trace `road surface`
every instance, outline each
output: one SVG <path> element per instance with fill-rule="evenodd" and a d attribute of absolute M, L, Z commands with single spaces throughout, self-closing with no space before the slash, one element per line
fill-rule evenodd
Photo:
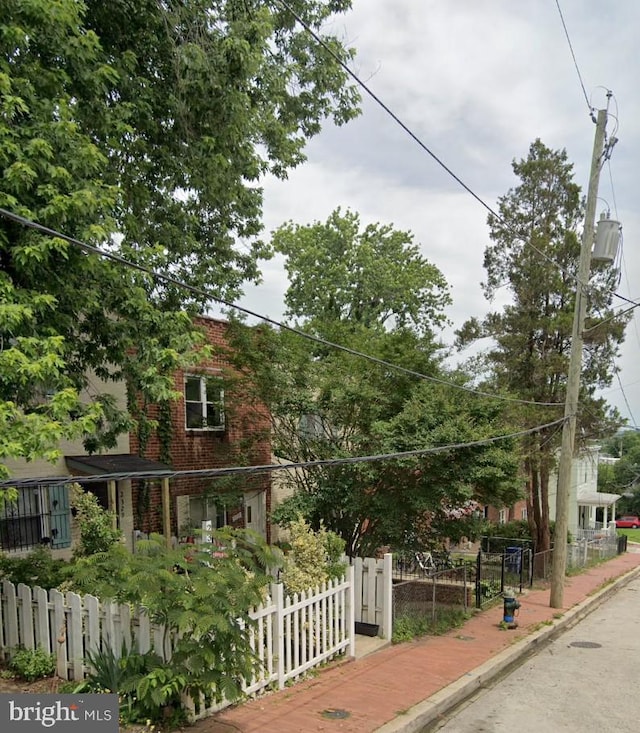
<path fill-rule="evenodd" d="M 490 684 L 490 688 L 479 692 L 450 715 L 445 722 L 427 728 L 422 732 L 460 733 L 638 733 L 640 727 L 640 577 L 629 583 L 573 628 L 563 633 L 507 676 Z"/>

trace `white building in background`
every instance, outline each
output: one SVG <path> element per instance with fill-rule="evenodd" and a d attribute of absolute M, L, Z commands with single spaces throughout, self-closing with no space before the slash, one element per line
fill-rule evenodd
<path fill-rule="evenodd" d="M 594 445 L 582 449 L 572 462 L 572 469 L 569 508 L 568 530 L 575 535 L 578 529 L 598 529 L 602 526 L 606 527 L 615 520 L 615 504 L 622 497 L 617 494 L 598 492 L 598 467 L 600 460 L 600 446 Z M 558 476 L 554 473 L 549 478 L 549 506 L 550 520 L 555 520 L 556 512 Z M 602 522 L 596 522 L 596 511 L 599 507 L 603 510 L 603 517 Z"/>

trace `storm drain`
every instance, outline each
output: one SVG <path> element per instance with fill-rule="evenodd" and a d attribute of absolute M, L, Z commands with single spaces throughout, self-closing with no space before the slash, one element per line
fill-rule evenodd
<path fill-rule="evenodd" d="M 603 646 L 600 644 L 595 642 L 585 641 L 577 641 L 569 644 L 570 647 L 587 648 L 600 648 Z"/>
<path fill-rule="evenodd" d="M 342 709 L 330 709 L 322 711 L 322 717 L 330 719 L 344 719 L 348 718 L 351 714 L 347 711 Z"/>

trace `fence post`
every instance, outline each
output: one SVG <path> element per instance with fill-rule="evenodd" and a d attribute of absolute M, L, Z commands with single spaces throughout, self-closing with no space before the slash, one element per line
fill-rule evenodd
<path fill-rule="evenodd" d="M 284 592 L 282 583 L 272 583 L 270 593 L 276 608 L 275 614 L 273 616 L 273 635 L 275 640 L 278 683 L 278 689 L 284 689 L 286 680 L 285 677 L 285 645 L 284 622 Z"/>
<path fill-rule="evenodd" d="M 363 592 L 365 587 L 364 580 L 365 565 L 363 559 L 359 557 L 356 557 L 351 560 L 350 564 L 354 571 L 354 617 L 359 620 L 363 621 L 363 603 L 364 599 Z"/>
<path fill-rule="evenodd" d="M 392 553 L 385 553 L 383 557 L 382 596 L 382 638 L 389 640 L 392 638 L 393 629 L 392 606 L 393 589 L 392 588 L 392 562 L 393 558 Z"/>
<path fill-rule="evenodd" d="M 356 653 L 355 644 L 355 631 L 354 598 L 354 568 L 350 565 L 347 569 L 347 578 L 348 586 L 346 590 L 347 596 L 347 607 L 346 620 L 347 624 L 346 633 L 348 634 L 349 644 L 349 657 L 354 658 Z"/>
<path fill-rule="evenodd" d="M 482 549 L 479 548 L 476 561 L 476 586 L 475 590 L 476 602 L 476 608 L 481 608 L 481 590 L 482 568 Z"/>
<path fill-rule="evenodd" d="M 52 631 L 54 636 L 55 650 L 57 659 L 56 672 L 59 677 L 65 680 L 68 680 L 67 632 L 64 599 L 64 595 L 59 591 L 52 588 L 49 592 L 51 601 L 53 608 L 53 627 Z"/>
<path fill-rule="evenodd" d="M 19 633 L 16 590 L 15 586 L 6 579 L 3 583 L 3 591 L 5 603 L 4 616 L 3 620 L 6 624 L 5 633 L 5 640 L 7 647 L 11 650 L 16 649 L 20 643 Z"/>
<path fill-rule="evenodd" d="M 21 630 L 21 644 L 27 649 L 34 649 L 34 634 L 33 619 L 32 596 L 31 588 L 24 584 L 20 583 L 17 587 L 19 618 Z"/>

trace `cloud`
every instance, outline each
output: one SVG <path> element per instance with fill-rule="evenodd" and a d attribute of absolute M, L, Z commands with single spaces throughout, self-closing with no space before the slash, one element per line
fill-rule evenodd
<path fill-rule="evenodd" d="M 355 46 L 358 52 L 353 67 L 374 91 L 446 165 L 490 206 L 516 182 L 511 169 L 511 160 L 526 157 L 530 143 L 539 136 L 551 148 L 565 148 L 575 167 L 575 182 L 587 188 L 594 129 L 555 4 L 506 0 L 354 0 L 352 13 L 338 18 L 326 28 Z M 265 180 L 264 224 L 268 232 L 289 219 L 302 224 L 325 219 L 338 206 L 359 212 L 364 222 L 387 222 L 413 232 L 425 255 L 442 270 L 451 286 L 454 303 L 448 314 L 457 326 L 470 316 L 482 316 L 488 309 L 481 292 L 483 250 L 488 242 L 487 212 L 374 102 L 365 95 L 362 117 L 339 129 L 329 125 L 308 145 L 308 162 L 292 172 L 288 181 Z M 614 88 L 609 110 L 619 118 L 619 141 L 609 167 L 602 169 L 598 208 L 616 208 L 625 230 L 625 267 L 619 291 L 628 297 L 640 298 L 640 255 L 635 245 L 640 224 L 637 208 L 640 147 L 638 77 L 637 30 L 640 25 L 640 2 L 585 0 L 561 3 L 588 97 L 598 109 L 607 103 L 606 88 Z M 264 284 L 248 290 L 243 302 L 273 317 L 281 317 L 287 277 L 281 259 L 275 259 L 263 265 Z M 631 324 L 619 364 L 632 414 L 640 418 L 640 384 L 635 377 L 640 345 L 640 332 Z M 607 396 L 628 417 L 629 411 L 620 389 Z"/>

